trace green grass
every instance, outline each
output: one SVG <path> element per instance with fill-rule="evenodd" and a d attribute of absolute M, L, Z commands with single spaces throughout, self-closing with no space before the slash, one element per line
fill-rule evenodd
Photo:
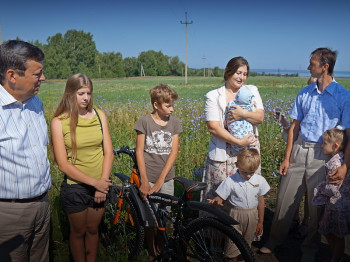
<path fill-rule="evenodd" d="M 149 96 L 149 90 L 159 83 L 166 83 L 175 89 L 179 95 L 179 99 L 176 103 L 175 114 L 182 120 L 183 131 L 180 135 L 180 146 L 178 158 L 175 166 L 177 175 L 193 179 L 200 179 L 207 153 L 210 136 L 207 130 L 203 115 L 204 95 L 209 91 L 223 85 L 223 78 L 216 78 L 190 77 L 186 86 L 183 78 L 179 77 L 141 78 L 93 81 L 94 87 L 93 95 L 95 105 L 105 111 L 108 118 L 114 148 L 126 145 L 135 146 L 136 133 L 133 129 L 135 123 L 139 117 L 151 111 L 151 106 Z M 279 177 L 273 176 L 282 161 L 285 145 L 281 137 L 281 129 L 272 119 L 273 109 L 278 106 L 282 108 L 285 113 L 289 112 L 292 103 L 299 90 L 306 85 L 307 78 L 275 77 L 249 77 L 247 84 L 257 85 L 265 106 L 265 122 L 259 126 L 259 138 L 261 143 L 262 173 L 271 185 L 276 185 Z M 68 234 L 68 222 L 59 202 L 59 189 L 63 176 L 56 166 L 52 164 L 51 171 L 53 186 L 50 192 L 50 199 L 52 216 L 51 245 L 51 261 L 69 261 Z M 47 121 L 49 122 L 64 91 L 65 81 L 48 81 L 42 84 L 39 96 L 43 100 Z M 97 261 L 112 261 L 109 257 L 105 255 L 101 247 Z M 350 79 L 337 79 L 341 84 L 349 89 L 350 85 Z M 117 167 L 117 163 L 114 163 L 114 171 Z"/>

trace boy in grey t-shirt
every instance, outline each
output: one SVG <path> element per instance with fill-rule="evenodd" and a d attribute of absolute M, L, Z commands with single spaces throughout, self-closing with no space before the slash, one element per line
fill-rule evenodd
<path fill-rule="evenodd" d="M 136 150 L 136 156 L 141 178 L 141 185 L 139 189 L 143 198 L 155 192 L 159 192 L 174 195 L 174 186 L 173 182 L 174 174 L 174 163 L 178 154 L 179 142 L 179 133 L 182 132 L 182 125 L 178 117 L 172 115 L 174 108 L 174 103 L 178 98 L 177 93 L 167 85 L 160 84 L 150 90 L 151 102 L 153 108 L 153 112 L 140 117 L 134 128 L 137 133 Z M 151 258 L 156 258 L 156 249 L 154 243 L 155 237 L 149 234 L 148 249 Z"/>

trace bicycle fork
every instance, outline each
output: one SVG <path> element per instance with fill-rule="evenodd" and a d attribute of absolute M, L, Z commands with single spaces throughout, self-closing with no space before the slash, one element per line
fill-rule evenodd
<path fill-rule="evenodd" d="M 115 214 L 114 219 L 112 224 L 115 225 L 119 222 L 120 215 L 122 210 L 122 207 L 124 199 L 124 191 L 126 191 L 130 188 L 131 184 L 129 183 L 123 185 L 121 190 L 119 193 L 117 205 L 117 210 Z M 134 222 L 132 217 L 130 213 L 130 206 L 127 210 L 127 212 L 124 223 L 125 222 L 129 219 L 132 226 L 134 226 Z"/>

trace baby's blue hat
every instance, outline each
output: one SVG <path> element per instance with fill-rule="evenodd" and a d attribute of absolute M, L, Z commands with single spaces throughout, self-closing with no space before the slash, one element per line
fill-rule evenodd
<path fill-rule="evenodd" d="M 237 94 L 236 97 L 236 102 L 237 102 L 241 104 L 250 104 L 253 96 L 252 92 L 249 89 L 245 88 L 241 88 Z"/>

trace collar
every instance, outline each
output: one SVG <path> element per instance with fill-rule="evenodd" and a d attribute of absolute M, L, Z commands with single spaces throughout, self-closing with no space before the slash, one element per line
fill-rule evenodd
<path fill-rule="evenodd" d="M 330 94 L 331 95 L 332 95 L 336 92 L 336 88 L 338 83 L 336 82 L 334 78 L 333 78 L 332 82 L 325 88 L 324 92 L 326 92 Z M 315 90 L 318 94 L 322 94 L 318 89 L 317 82 L 317 80 L 314 84 L 313 82 L 314 86 L 314 92 Z"/>
<path fill-rule="evenodd" d="M 4 106 L 12 104 L 18 102 L 14 97 L 5 90 L 1 84 L 0 85 L 0 106 Z"/>
<path fill-rule="evenodd" d="M 340 152 L 338 153 L 331 158 L 328 162 L 335 161 L 333 160 L 338 160 L 339 158 L 339 160 L 344 158 L 344 156 L 343 152 Z"/>

